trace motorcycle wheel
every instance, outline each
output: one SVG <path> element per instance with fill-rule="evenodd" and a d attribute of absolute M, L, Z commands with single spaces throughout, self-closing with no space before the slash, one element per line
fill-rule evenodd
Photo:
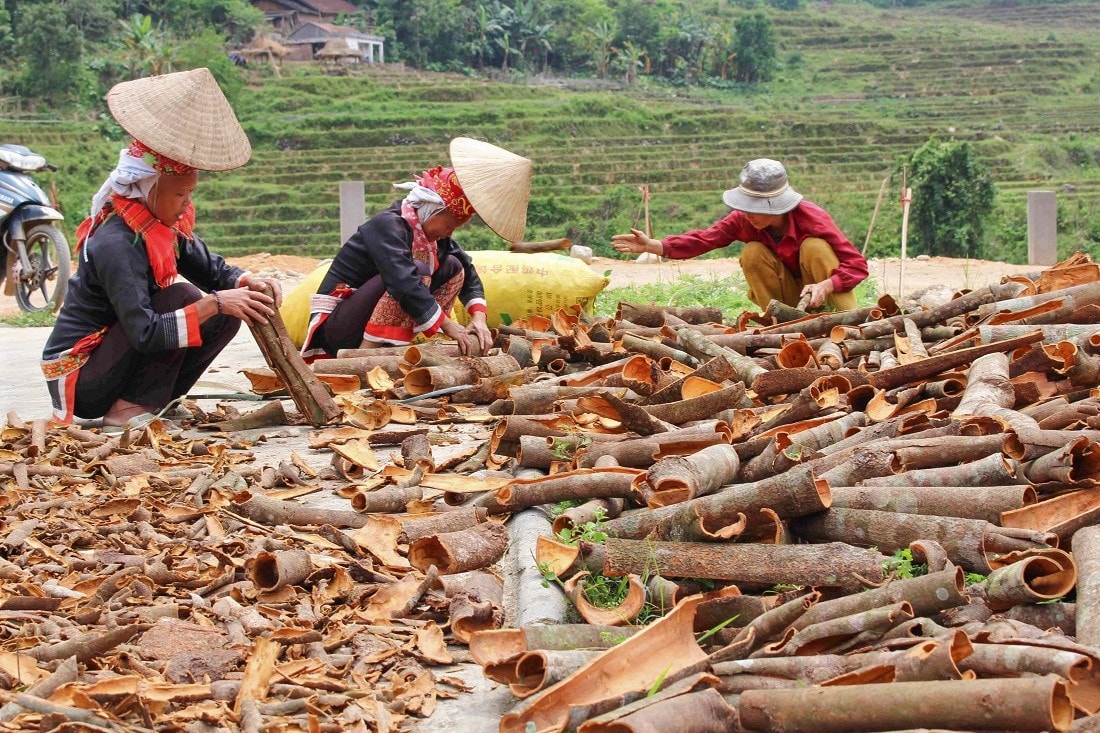
<path fill-rule="evenodd" d="M 30 271 L 17 271 L 15 294 L 20 309 L 25 312 L 57 311 L 64 299 L 71 270 L 71 255 L 66 237 L 57 227 L 47 224 L 39 224 L 28 230 L 25 245 L 27 258 L 31 265 Z"/>

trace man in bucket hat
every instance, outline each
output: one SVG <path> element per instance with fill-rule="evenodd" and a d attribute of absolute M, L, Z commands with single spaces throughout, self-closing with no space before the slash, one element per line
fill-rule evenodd
<path fill-rule="evenodd" d="M 648 252 L 676 259 L 685 259 L 738 242 L 744 242 L 740 264 L 749 287 L 749 298 L 763 309 L 773 299 L 792 306 L 807 298 L 810 310 L 825 305 L 834 310 L 849 310 L 857 307 L 853 289 L 868 276 L 868 263 L 826 212 L 790 187 L 784 167 L 779 161 L 764 158 L 750 161 L 741 172 L 739 186 L 723 193 L 723 202 L 734 210 L 708 229 L 691 231 L 657 240 L 634 228 L 630 234 L 614 235 L 611 243 L 619 252 Z"/>
<path fill-rule="evenodd" d="M 532 161 L 490 144 L 461 136 L 450 143 L 451 167 L 437 166 L 418 175 L 415 181 L 396 185 L 409 193 L 361 226 L 342 246 L 310 303 L 311 315 L 302 354 L 307 361 L 335 356 L 340 349 L 409 344 L 418 334 L 427 337 L 440 332 L 457 341 L 462 353 L 483 354 L 491 345 L 491 335 L 486 324 L 486 304 L 483 286 L 470 258 L 452 238 L 453 232 L 477 213 L 490 228 L 507 241 L 519 241 L 523 234 L 530 188 Z M 449 317 L 456 296 L 471 316 L 466 329 Z"/>
<path fill-rule="evenodd" d="M 282 296 L 278 281 L 252 276 L 212 253 L 194 232 L 195 212 L 191 199 L 200 170 L 227 170 L 245 165 L 251 155 L 250 143 L 209 69 L 203 68 L 118 83 L 106 96 L 111 113 L 134 141 L 120 152 L 118 164 L 92 199 L 91 215 L 77 228 L 79 269 L 70 282 L 67 297 L 43 352 L 42 367 L 53 402 L 55 421 L 102 417 L 104 432 L 144 426 L 178 397 L 186 393 L 239 329 L 241 319 L 252 323 L 272 315 Z"/>

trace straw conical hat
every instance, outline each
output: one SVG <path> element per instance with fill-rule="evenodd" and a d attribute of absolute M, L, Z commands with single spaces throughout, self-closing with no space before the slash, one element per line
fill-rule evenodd
<path fill-rule="evenodd" d="M 524 233 L 533 165 L 530 160 L 488 143 L 464 137 L 457 137 L 450 142 L 450 159 L 460 184 L 472 206 L 489 227 L 508 242 L 521 241 Z"/>
<path fill-rule="evenodd" d="M 250 159 L 251 151 L 250 144 L 233 111 L 213 76 L 206 67 L 193 70 L 137 79 L 117 84 L 107 93 L 107 102 L 112 115 L 129 134 L 155 152 L 194 168 L 210 171 L 228 170 L 242 166 Z"/>

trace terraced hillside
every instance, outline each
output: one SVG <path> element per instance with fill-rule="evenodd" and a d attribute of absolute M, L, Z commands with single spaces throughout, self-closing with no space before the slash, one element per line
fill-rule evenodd
<path fill-rule="evenodd" d="M 610 234 L 643 219 L 638 185 L 651 186 L 653 231 L 659 235 L 709 224 L 726 210 L 719 198 L 745 160 L 766 155 L 786 161 L 796 187 L 832 212 L 852 240 L 862 244 L 882 178 L 931 136 L 971 141 L 997 183 L 999 208 L 988 253 L 1015 260 L 1026 254 L 1025 191 L 1040 188 L 1059 192 L 1061 249 L 1084 247 L 1100 257 L 1100 3 L 1082 2 L 1008 7 L 981 5 L 955 9 L 882 10 L 852 5 L 815 6 L 803 11 L 771 14 L 780 38 L 782 70 L 776 80 L 760 89 L 673 90 L 640 84 L 628 89 L 578 91 L 586 82 L 509 83 L 373 68 L 333 77 L 314 67 L 293 68 L 280 79 L 258 75 L 236 106 L 256 149 L 253 161 L 243 170 L 208 176 L 198 191 L 202 233 L 223 253 L 284 252 L 325 256 L 339 246 L 337 185 L 340 180 L 366 180 L 368 214 L 398 197 L 390 185 L 446 158 L 446 141 L 458 134 L 488 139 L 536 161 L 528 234 L 529 240 L 571 235 L 576 242 L 603 247 Z M 43 125 L 23 122 L 4 134 L 41 149 L 63 166 L 57 180 L 68 212 L 79 212 L 113 160 L 117 143 L 105 141 L 92 124 Z M 900 223 L 895 182 L 877 222 L 871 251 L 895 250 Z M 488 229 L 475 224 L 462 239 L 469 247 L 500 245 Z"/>

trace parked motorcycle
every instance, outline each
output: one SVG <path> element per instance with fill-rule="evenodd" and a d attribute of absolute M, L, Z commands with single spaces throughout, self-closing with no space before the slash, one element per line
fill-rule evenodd
<path fill-rule="evenodd" d="M 59 309 L 66 293 L 71 269 L 71 255 L 66 237 L 55 223 L 65 220 L 63 215 L 50 205 L 50 200 L 28 174 L 45 170 L 57 170 L 44 157 L 21 145 L 0 144 L 0 244 L 3 248 L 0 252 L 0 285 L 6 277 L 5 294 L 14 295 L 21 310 L 31 312 Z"/>

